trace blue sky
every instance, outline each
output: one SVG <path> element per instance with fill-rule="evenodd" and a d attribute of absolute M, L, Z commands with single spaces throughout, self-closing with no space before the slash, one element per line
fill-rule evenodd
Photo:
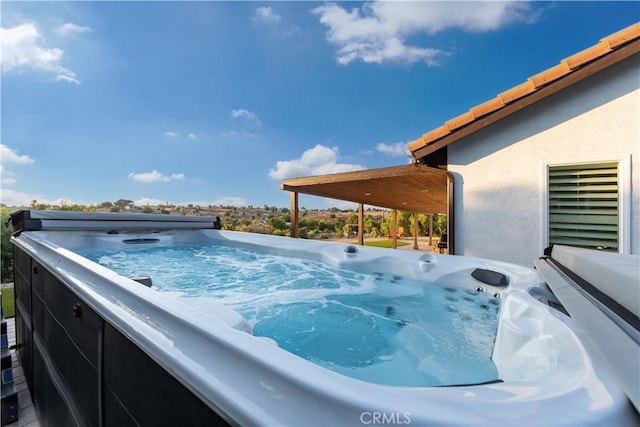
<path fill-rule="evenodd" d="M 208 2 L 4 2 L 0 3 L 2 33 L 1 132 L 2 203 L 13 206 L 32 202 L 90 204 L 126 198 L 140 205 L 158 203 L 216 205 L 289 206 L 289 194 L 277 188 L 283 178 L 407 164 L 406 143 L 531 76 L 592 45 L 602 38 L 640 20 L 640 3 L 634 2 Z M 309 208 L 341 206 L 339 202 L 301 196 L 301 205 Z"/>

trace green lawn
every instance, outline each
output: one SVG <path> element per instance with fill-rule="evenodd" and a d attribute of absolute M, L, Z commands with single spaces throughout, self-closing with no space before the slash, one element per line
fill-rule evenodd
<path fill-rule="evenodd" d="M 14 302 L 14 288 L 4 288 L 1 290 L 2 296 L 2 303 L 3 313 L 5 318 L 14 317 L 15 313 Z"/>
<path fill-rule="evenodd" d="M 365 242 L 365 246 L 370 246 L 386 248 L 391 248 L 393 244 L 393 240 L 378 240 L 380 241 L 375 241 Z M 409 243 L 402 241 L 398 240 L 397 243 L 397 247 L 402 246 L 410 244 Z"/>

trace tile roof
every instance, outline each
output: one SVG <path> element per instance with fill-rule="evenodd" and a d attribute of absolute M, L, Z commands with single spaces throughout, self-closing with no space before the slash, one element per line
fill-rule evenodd
<path fill-rule="evenodd" d="M 419 159 L 512 113 L 536 101 L 580 80 L 609 65 L 640 51 L 640 21 L 622 30 L 602 39 L 595 45 L 562 60 L 559 64 L 529 78 L 523 83 L 507 90 L 499 94 L 494 98 L 472 108 L 468 111 L 446 122 L 441 126 L 425 134 L 420 138 L 408 143 L 408 148 L 415 158 Z M 608 62 L 593 71 L 585 70 L 589 65 L 629 46 L 621 57 L 610 63 Z M 552 83 L 565 82 L 554 90 L 550 90 Z M 517 105 L 518 101 L 522 101 L 521 105 Z M 568 77 L 575 76 L 574 80 Z"/>

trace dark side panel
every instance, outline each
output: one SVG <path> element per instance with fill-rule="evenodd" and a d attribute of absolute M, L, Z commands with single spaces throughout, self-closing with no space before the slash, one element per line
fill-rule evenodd
<path fill-rule="evenodd" d="M 209 426 L 227 424 L 221 417 L 198 397 L 101 316 L 42 264 L 32 259 L 29 254 L 14 246 L 16 303 L 16 335 L 18 352 L 41 424 L 45 426 L 123 426 L 128 425 L 151 426 L 174 425 Z"/>
<path fill-rule="evenodd" d="M 156 426 L 163 425 L 208 426 L 225 425 L 225 421 L 139 348 L 114 328 L 107 324 L 105 329 L 104 350 L 105 405 L 107 409 L 105 415 L 105 426 L 135 425 Z"/>

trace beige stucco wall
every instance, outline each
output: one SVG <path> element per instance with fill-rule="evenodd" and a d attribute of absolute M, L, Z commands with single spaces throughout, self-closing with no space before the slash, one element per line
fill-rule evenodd
<path fill-rule="evenodd" d="M 455 176 L 456 234 L 456 253 L 508 261 L 530 266 L 547 245 L 546 165 L 586 162 L 621 161 L 623 190 L 626 194 L 622 208 L 626 253 L 640 254 L 640 54 L 620 63 L 449 146 L 448 156 L 449 170 Z"/>

